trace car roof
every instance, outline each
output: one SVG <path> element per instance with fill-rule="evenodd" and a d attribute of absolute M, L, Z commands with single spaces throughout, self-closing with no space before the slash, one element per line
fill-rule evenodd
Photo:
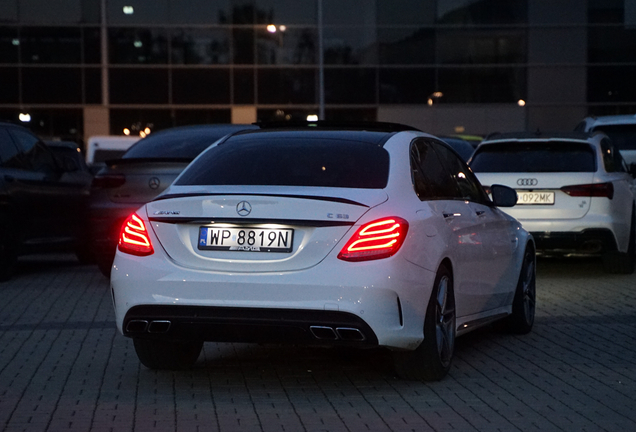
<path fill-rule="evenodd" d="M 560 140 L 588 142 L 596 141 L 596 136 L 606 136 L 601 133 L 571 132 L 513 132 L 511 133 L 496 133 L 488 135 L 480 145 L 494 142 L 511 141 L 525 141 L 530 142 L 551 141 Z"/>
<path fill-rule="evenodd" d="M 592 116 L 585 119 L 586 121 L 591 127 L 603 125 L 609 125 L 632 124 L 636 124 L 636 114 L 632 115 L 619 115 L 597 116 Z"/>
<path fill-rule="evenodd" d="M 326 139 L 353 141 L 368 143 L 382 146 L 389 138 L 398 132 L 359 130 L 327 129 L 323 128 L 285 128 L 283 129 L 267 129 L 251 130 L 240 132 L 228 138 L 228 141 L 236 142 L 246 140 L 265 138 L 270 139 L 293 138 L 311 138 L 318 137 Z"/>

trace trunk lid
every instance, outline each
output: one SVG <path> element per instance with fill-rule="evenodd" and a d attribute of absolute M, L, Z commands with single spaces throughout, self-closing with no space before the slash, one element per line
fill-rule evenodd
<path fill-rule="evenodd" d="M 591 197 L 572 197 L 559 189 L 565 186 L 588 184 L 594 183 L 595 175 L 589 172 L 562 173 L 475 173 L 483 185 L 488 186 L 495 184 L 500 184 L 508 186 L 516 190 L 519 195 L 518 204 L 511 208 L 502 209 L 508 214 L 521 221 L 526 220 L 549 219 L 575 219 L 584 217 L 590 209 Z M 541 203 L 543 199 L 553 193 L 553 204 Z"/>
<path fill-rule="evenodd" d="M 388 195 L 382 190 L 351 190 L 332 188 L 314 188 L 313 194 L 297 190 L 272 192 L 275 188 L 260 191 L 254 187 L 252 193 L 237 193 L 242 188 L 237 188 L 235 193 L 209 191 L 172 197 L 168 195 L 146 205 L 151 227 L 167 254 L 180 266 L 207 271 L 257 272 L 290 271 L 304 269 L 315 265 L 324 259 L 350 230 L 355 222 L 372 207 L 386 201 Z M 320 196 L 315 190 L 320 189 Z"/>

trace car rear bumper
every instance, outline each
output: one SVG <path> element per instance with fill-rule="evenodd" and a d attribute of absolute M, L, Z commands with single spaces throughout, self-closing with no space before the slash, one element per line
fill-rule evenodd
<path fill-rule="evenodd" d="M 161 339 L 190 340 L 202 340 L 222 342 L 283 343 L 315 344 L 322 345 L 377 346 L 378 340 L 375 334 L 366 322 L 356 315 L 346 312 L 323 310 L 298 309 L 186 306 L 170 305 L 141 305 L 131 308 L 126 314 L 123 324 L 123 332 L 124 336 Z"/>
<path fill-rule="evenodd" d="M 375 261 L 349 263 L 329 257 L 319 264 L 303 270 L 284 272 L 215 272 L 190 269 L 177 265 L 157 249 L 152 256 L 138 257 L 117 252 L 111 275 L 111 285 L 118 329 L 124 336 L 175 339 L 197 338 L 210 341 L 259 342 L 276 342 L 334 344 L 377 345 L 400 349 L 415 349 L 423 340 L 423 323 L 434 280 L 435 273 L 414 265 L 397 256 Z"/>
<path fill-rule="evenodd" d="M 616 251 L 617 247 L 615 237 L 611 230 L 607 229 L 588 229 L 578 232 L 531 232 L 535 240 L 537 251 L 544 254 L 568 254 L 597 255 L 605 252 Z"/>

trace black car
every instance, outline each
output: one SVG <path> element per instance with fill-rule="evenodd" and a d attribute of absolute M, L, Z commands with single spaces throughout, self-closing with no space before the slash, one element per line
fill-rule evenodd
<path fill-rule="evenodd" d="M 139 141 L 126 151 L 121 159 L 106 161 L 106 166 L 99 171 L 93 180 L 89 210 L 90 241 L 96 263 L 104 275 L 109 276 L 116 249 L 120 228 L 126 217 L 166 189 L 191 161 L 210 145 L 222 137 L 241 130 L 258 128 L 252 125 L 238 125 L 216 124 L 178 127 L 156 132 Z"/>
<path fill-rule="evenodd" d="M 8 123 L 0 123 L 0 280 L 7 280 L 12 275 L 17 258 L 21 254 L 59 250 L 77 250 L 81 248 L 82 241 L 85 236 L 85 211 L 89 190 L 89 182 L 77 174 L 80 168 L 69 159 L 58 155 L 38 137 L 24 127 Z"/>

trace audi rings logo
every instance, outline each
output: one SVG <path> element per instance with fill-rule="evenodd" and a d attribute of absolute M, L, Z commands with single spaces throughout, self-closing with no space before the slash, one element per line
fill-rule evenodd
<path fill-rule="evenodd" d="M 160 181 L 157 177 L 153 177 L 149 179 L 149 183 L 148 184 L 151 189 L 157 189 L 160 185 Z"/>
<path fill-rule="evenodd" d="M 240 216 L 247 216 L 251 213 L 252 207 L 250 203 L 246 201 L 242 201 L 237 204 L 236 210 L 237 212 Z"/>
<path fill-rule="evenodd" d="M 520 178 L 516 182 L 518 186 L 535 186 L 538 184 L 538 180 L 535 178 Z"/>

